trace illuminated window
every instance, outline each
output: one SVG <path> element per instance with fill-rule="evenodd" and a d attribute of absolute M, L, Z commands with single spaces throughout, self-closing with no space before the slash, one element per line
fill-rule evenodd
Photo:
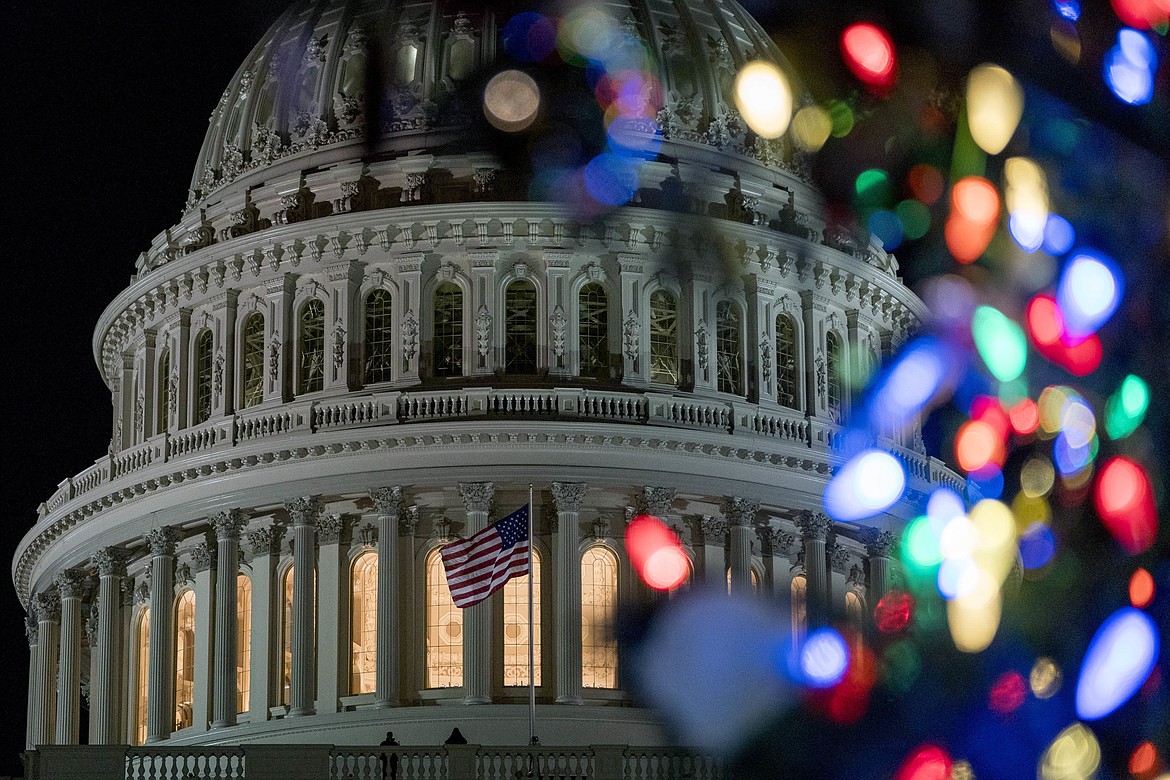
<path fill-rule="evenodd" d="M 237 712 L 246 712 L 249 707 L 250 681 L 251 599 L 252 590 L 249 577 L 241 573 L 237 577 Z"/>
<path fill-rule="evenodd" d="M 613 632 L 613 619 L 618 593 L 618 562 L 615 554 L 603 546 L 598 545 L 588 548 L 582 558 L 582 686 L 589 688 L 616 688 L 617 647 Z"/>
<path fill-rule="evenodd" d="M 861 637 L 864 627 L 865 605 L 860 595 L 852 590 L 846 591 L 845 600 L 846 618 L 847 622 L 857 633 L 858 640 Z"/>
<path fill-rule="evenodd" d="M 169 349 L 164 349 L 159 360 L 157 381 L 158 391 L 157 389 L 156 427 L 155 434 L 168 431 L 169 421 L 169 410 L 172 403 L 170 393 L 170 356 Z"/>
<path fill-rule="evenodd" d="M 679 375 L 678 324 L 677 300 L 669 291 L 659 289 L 653 292 L 650 297 L 650 381 L 668 384 L 678 384 Z"/>
<path fill-rule="evenodd" d="M 807 579 L 802 573 L 792 578 L 791 587 L 792 633 L 794 643 L 799 643 L 803 638 L 807 629 Z"/>
<path fill-rule="evenodd" d="M 306 302 L 301 308 L 299 319 L 299 344 L 297 393 L 301 394 L 319 391 L 323 388 L 324 372 L 324 302 L 314 298 Z"/>
<path fill-rule="evenodd" d="M 463 683 L 462 610 L 456 607 L 451 597 L 439 551 L 437 548 L 428 556 L 426 566 L 426 592 L 427 596 L 426 619 L 426 688 L 460 687 Z"/>
<path fill-rule="evenodd" d="M 434 304 L 433 363 L 435 376 L 460 376 L 463 372 L 463 292 L 455 283 L 444 282 L 435 291 Z"/>
<path fill-rule="evenodd" d="M 176 604 L 175 623 L 175 681 L 174 700 L 175 706 L 174 729 L 179 730 L 191 726 L 193 722 L 194 673 L 195 595 L 193 591 L 187 590 L 181 594 Z"/>
<path fill-rule="evenodd" d="M 799 375 L 797 363 L 797 348 L 795 323 L 791 317 L 782 314 L 776 317 L 776 340 L 775 351 L 776 355 L 777 401 L 781 406 L 796 409 Z"/>
<path fill-rule="evenodd" d="M 760 584 L 759 576 L 757 572 L 754 568 L 750 568 L 750 580 L 751 588 L 753 593 L 758 593 Z M 731 568 L 728 566 L 726 573 L 727 591 L 729 595 L 732 591 L 732 579 Z"/>
<path fill-rule="evenodd" d="M 284 584 L 282 589 L 281 652 L 281 703 L 289 706 L 290 700 L 292 656 L 291 649 L 293 591 L 294 583 L 294 572 L 291 565 L 286 571 L 284 577 Z"/>
<path fill-rule="evenodd" d="M 392 370 L 393 335 L 391 322 L 392 306 L 390 292 L 377 288 L 368 294 L 365 301 L 364 364 L 364 384 L 392 381 Z"/>
<path fill-rule="evenodd" d="M 350 695 L 375 692 L 376 682 L 377 596 L 378 562 L 376 552 L 371 551 L 361 554 L 354 563 L 351 574 L 351 647 L 350 670 Z"/>
<path fill-rule="evenodd" d="M 503 631 L 504 653 L 504 686 L 528 686 L 528 575 L 513 578 L 504 585 L 504 612 Z M 538 550 L 532 549 L 533 624 L 532 639 L 534 646 L 534 685 L 541 686 L 541 620 L 540 597 L 541 577 L 540 558 Z"/>
<path fill-rule="evenodd" d="M 213 338 L 210 330 L 205 330 L 196 338 L 195 361 L 194 413 L 194 424 L 199 424 L 208 420 L 211 414 L 212 400 L 212 388 Z"/>
<path fill-rule="evenodd" d="M 837 422 L 841 422 L 843 389 L 841 370 L 841 361 L 843 357 L 841 347 L 841 340 L 836 333 L 831 332 L 826 335 L 826 359 L 827 401 L 828 413 L 831 419 Z"/>
<path fill-rule="evenodd" d="M 264 316 L 258 312 L 254 312 L 246 318 L 243 329 L 242 352 L 242 368 L 241 373 L 242 387 L 241 408 L 248 408 L 260 404 L 263 399 L 264 353 Z"/>
<path fill-rule="evenodd" d="M 147 732 L 149 649 L 150 618 L 149 609 L 143 609 L 138 620 L 135 638 L 135 671 L 136 693 L 134 707 L 134 743 L 140 745 L 145 743 Z"/>
<path fill-rule="evenodd" d="M 536 288 L 531 282 L 521 279 L 510 283 L 505 292 L 505 370 L 510 373 L 535 374 L 537 369 L 537 307 Z"/>
<path fill-rule="evenodd" d="M 742 346 L 741 325 L 742 319 L 739 307 L 729 301 L 720 301 L 716 308 L 716 361 L 717 387 L 720 392 L 743 394 L 742 379 Z"/>
<path fill-rule="evenodd" d="M 579 331 L 580 375 L 602 379 L 609 378 L 608 328 L 608 304 L 605 289 L 600 283 L 593 282 L 584 285 L 579 292 Z"/>

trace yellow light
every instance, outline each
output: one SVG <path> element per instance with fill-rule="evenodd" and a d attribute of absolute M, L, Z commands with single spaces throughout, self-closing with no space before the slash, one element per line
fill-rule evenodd
<path fill-rule="evenodd" d="M 505 70 L 493 77 L 485 87 L 483 108 L 485 116 L 495 127 L 506 132 L 518 132 L 528 127 L 535 120 L 540 103 L 540 93 L 536 82 L 525 73 L 515 70 Z"/>
<path fill-rule="evenodd" d="M 1075 723 L 1064 730 L 1056 737 L 1043 754 L 1038 775 L 1041 780 L 1087 780 L 1095 776 L 1099 767 L 1101 757 L 1100 746 L 1093 732 L 1081 723 Z"/>
<path fill-rule="evenodd" d="M 1004 173 L 1005 179 L 1005 202 L 1009 212 L 1020 224 L 1016 231 L 1023 231 L 1028 235 L 1018 234 L 1017 238 L 1028 237 L 1037 248 L 1042 240 L 1043 230 L 1049 216 L 1049 200 L 1046 176 L 1042 168 L 1032 160 L 1024 157 L 1011 157 L 1005 163 Z"/>
<path fill-rule="evenodd" d="M 798 147 L 807 152 L 817 152 L 827 140 L 832 130 L 832 120 L 827 111 L 816 105 L 810 105 L 799 110 L 793 118 L 792 123 L 793 136 Z"/>
<path fill-rule="evenodd" d="M 1011 510 L 1004 504 L 995 500 L 982 500 L 972 509 L 968 517 L 978 533 L 978 543 L 973 557 L 978 565 L 995 579 L 997 586 L 1003 583 L 1011 569 L 1016 557 L 1017 549 L 1016 522 Z"/>
<path fill-rule="evenodd" d="M 1058 692 L 1061 686 L 1062 677 L 1060 669 L 1049 657 L 1039 657 L 1030 672 L 1029 683 L 1032 693 L 1039 699 L 1049 699 Z"/>
<path fill-rule="evenodd" d="M 989 154 L 998 154 L 1009 142 L 1022 116 L 1024 100 L 1023 90 L 1011 74 L 1002 67 L 983 63 L 969 73 L 967 91 L 967 120 L 972 137 L 980 148 Z"/>
<path fill-rule="evenodd" d="M 785 132 L 792 117 L 793 100 L 790 86 L 786 77 L 775 65 L 761 61 L 753 61 L 744 66 L 737 75 L 735 86 L 735 101 L 739 112 L 751 129 L 761 137 L 770 139 L 777 138 Z"/>
<path fill-rule="evenodd" d="M 1046 496 L 1051 490 L 1054 484 L 1055 470 L 1050 460 L 1043 457 L 1034 457 L 1027 460 L 1021 470 L 1020 478 L 1022 493 L 1030 498 L 1040 498 Z"/>
<path fill-rule="evenodd" d="M 947 602 L 948 627 L 957 650 L 969 653 L 980 652 L 990 645 L 996 634 L 1001 617 L 1002 599 L 998 586 L 987 571 L 979 570 L 979 583 L 968 592 Z"/>
<path fill-rule="evenodd" d="M 1025 530 L 1035 522 L 1048 524 L 1051 518 L 1051 511 L 1048 501 L 1042 497 L 1033 497 L 1022 491 L 1015 496 L 1012 502 L 1012 511 L 1015 517 L 1017 530 Z"/>

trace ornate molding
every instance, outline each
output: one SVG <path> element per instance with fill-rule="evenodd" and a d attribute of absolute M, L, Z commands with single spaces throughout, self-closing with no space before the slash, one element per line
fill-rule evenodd
<path fill-rule="evenodd" d="M 317 537 L 318 543 L 322 545 L 329 544 L 339 544 L 345 523 L 343 516 L 337 512 L 321 516 L 316 524 L 317 530 Z"/>
<path fill-rule="evenodd" d="M 419 506 L 415 505 L 407 506 L 406 512 L 399 515 L 399 531 L 400 535 L 414 535 L 417 531 L 420 518 Z"/>
<path fill-rule="evenodd" d="M 31 601 L 32 610 L 38 622 L 57 622 L 60 618 L 60 600 L 58 591 L 54 588 L 33 595 Z"/>
<path fill-rule="evenodd" d="M 760 507 L 759 502 L 739 497 L 728 497 L 723 501 L 722 508 L 723 514 L 730 526 L 752 526 Z"/>
<path fill-rule="evenodd" d="M 378 528 L 374 525 L 370 523 L 366 523 L 356 528 L 356 537 L 360 545 L 365 548 L 376 547 L 378 540 Z"/>
<path fill-rule="evenodd" d="M 672 513 L 672 504 L 677 490 L 672 487 L 662 487 L 644 486 L 640 498 L 640 508 L 645 512 L 661 519 Z"/>
<path fill-rule="evenodd" d="M 825 514 L 808 511 L 802 511 L 799 516 L 798 523 L 805 540 L 812 540 L 825 541 L 832 526 L 832 520 Z"/>
<path fill-rule="evenodd" d="M 895 535 L 891 531 L 885 530 L 875 530 L 866 545 L 867 553 L 872 557 L 876 557 L 889 558 L 895 547 L 897 539 Z"/>
<path fill-rule="evenodd" d="M 81 598 L 85 589 L 86 581 L 85 575 L 81 572 L 74 570 L 65 570 L 57 574 L 53 581 L 53 585 L 57 590 L 61 599 L 74 598 Z"/>
<path fill-rule="evenodd" d="M 153 556 L 174 555 L 179 536 L 178 529 L 170 526 L 163 526 L 152 530 L 145 535 L 144 539 Z"/>
<path fill-rule="evenodd" d="M 24 622 L 26 638 L 30 646 L 38 645 L 39 637 L 39 626 L 32 614 L 25 614 Z"/>
<path fill-rule="evenodd" d="M 721 546 L 725 543 L 728 527 L 723 518 L 710 515 L 703 515 L 698 518 L 696 523 L 700 538 L 703 544 L 709 544 Z"/>
<path fill-rule="evenodd" d="M 190 554 L 192 562 L 194 563 L 196 572 L 200 572 L 207 571 L 216 565 L 217 557 L 216 547 L 207 541 L 203 541 L 198 544 L 192 549 Z"/>
<path fill-rule="evenodd" d="M 623 347 L 626 358 L 631 361 L 636 361 L 640 352 L 640 323 L 634 312 L 630 311 L 623 325 Z"/>
<path fill-rule="evenodd" d="M 786 555 L 795 540 L 795 536 L 780 529 L 767 526 L 757 528 L 757 535 L 761 542 L 762 550 L 764 555 Z"/>
<path fill-rule="evenodd" d="M 494 482 L 476 482 L 474 483 L 459 483 L 459 490 L 467 512 L 490 512 L 494 491 Z"/>
<path fill-rule="evenodd" d="M 278 551 L 280 542 L 284 535 L 284 530 L 280 525 L 274 524 L 252 531 L 248 535 L 248 542 L 254 556 L 265 555 L 270 555 Z"/>
<path fill-rule="evenodd" d="M 324 508 L 318 496 L 304 496 L 285 502 L 285 507 L 293 521 L 293 526 L 313 525 L 317 522 Z"/>
<path fill-rule="evenodd" d="M 239 509 L 229 509 L 212 516 L 209 520 L 210 524 L 218 539 L 239 539 L 247 525 L 247 519 Z"/>
<path fill-rule="evenodd" d="M 401 485 L 371 489 L 369 494 L 374 504 L 377 514 L 385 516 L 397 517 L 401 515 L 404 507 L 404 500 L 403 491 Z"/>
<path fill-rule="evenodd" d="M 576 513 L 580 510 L 587 487 L 585 483 L 552 482 L 552 490 L 557 513 Z"/>
<path fill-rule="evenodd" d="M 126 576 L 126 563 L 129 556 L 128 551 L 120 547 L 110 546 L 98 549 L 91 557 L 91 561 L 97 568 L 100 576 Z"/>
<path fill-rule="evenodd" d="M 833 571 L 842 574 L 846 573 L 850 558 L 849 550 L 836 541 L 828 543 L 826 549 L 830 566 Z"/>

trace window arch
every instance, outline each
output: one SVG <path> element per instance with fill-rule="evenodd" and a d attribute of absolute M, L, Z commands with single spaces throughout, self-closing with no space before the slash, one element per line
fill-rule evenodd
<path fill-rule="evenodd" d="M 298 319 L 299 335 L 299 351 L 297 363 L 297 391 L 299 395 L 323 390 L 324 370 L 324 325 L 325 307 L 321 300 L 314 298 L 305 302 L 301 308 Z"/>
<path fill-rule="evenodd" d="M 827 408 L 830 418 L 837 422 L 841 422 L 842 412 L 843 386 L 841 372 L 841 364 L 842 356 L 840 336 L 833 332 L 829 332 L 826 336 L 826 371 L 827 393 Z"/>
<path fill-rule="evenodd" d="M 743 376 L 742 365 L 743 352 L 742 345 L 742 316 L 739 308 L 734 302 L 724 300 L 716 305 L 716 361 L 717 389 L 721 392 L 736 394 L 743 394 L 742 380 Z"/>
<path fill-rule="evenodd" d="M 786 314 L 781 314 L 776 317 L 776 342 L 777 402 L 782 406 L 797 410 L 799 372 L 797 361 L 798 349 L 796 337 L 796 328 L 794 320 Z"/>
<path fill-rule="evenodd" d="M 293 567 L 289 566 L 284 575 L 281 601 L 282 605 L 281 614 L 281 703 L 288 706 L 291 702 L 290 692 L 291 688 L 292 648 L 291 636 L 292 632 L 292 622 L 294 571 Z"/>
<path fill-rule="evenodd" d="M 582 600 L 582 686 L 588 688 L 615 688 L 617 684 L 617 647 L 613 632 L 613 619 L 618 593 L 618 559 L 612 551 L 601 545 L 593 545 L 586 550 L 582 558 L 581 596 Z"/>
<path fill-rule="evenodd" d="M 172 404 L 170 380 L 171 369 L 170 364 L 170 353 L 169 348 L 164 348 L 158 363 L 157 390 L 156 396 L 157 400 L 155 433 L 163 433 L 168 431 L 169 425 L 169 411 Z"/>
<path fill-rule="evenodd" d="M 754 566 L 749 568 L 750 576 L 751 593 L 758 594 L 760 589 L 760 576 Z M 732 591 L 732 572 L 730 566 L 726 570 L 727 593 L 730 595 Z"/>
<path fill-rule="evenodd" d="M 581 287 L 578 297 L 579 307 L 578 316 L 579 338 L 579 375 L 602 379 L 609 377 L 608 323 L 608 301 L 604 286 L 596 282 L 590 282 Z"/>
<path fill-rule="evenodd" d="M 443 282 L 436 289 L 434 295 L 434 326 L 432 343 L 433 353 L 433 371 L 436 376 L 461 376 L 463 372 L 463 290 L 454 282 Z"/>
<path fill-rule="evenodd" d="M 196 604 L 194 591 L 187 589 L 177 599 L 175 610 L 175 634 L 174 727 L 176 731 L 189 727 L 193 724 L 194 664 L 195 614 Z"/>
<path fill-rule="evenodd" d="M 133 732 L 134 744 L 141 745 L 145 743 L 147 734 L 148 684 L 149 655 L 150 613 L 149 608 L 143 608 L 140 613 L 136 628 L 135 639 L 135 654 L 134 658 L 135 686 Z"/>
<path fill-rule="evenodd" d="M 525 279 L 517 279 L 510 283 L 505 290 L 504 326 L 505 330 L 505 371 L 509 373 L 534 374 L 537 370 L 537 291 L 532 282 Z"/>
<path fill-rule="evenodd" d="M 503 602 L 504 686 L 525 686 L 529 684 L 528 671 L 528 575 L 512 577 L 504 586 Z M 533 685 L 541 686 L 541 559 L 538 551 L 534 547 L 532 554 L 533 619 L 532 638 L 534 647 Z"/>
<path fill-rule="evenodd" d="M 791 605 L 792 633 L 794 645 L 798 643 L 803 639 L 807 629 L 807 581 L 804 574 L 798 574 L 791 579 Z"/>
<path fill-rule="evenodd" d="M 678 313 L 677 298 L 667 290 L 657 289 L 650 295 L 650 382 L 679 384 Z"/>
<path fill-rule="evenodd" d="M 251 621 L 252 613 L 252 591 L 250 577 L 240 572 L 237 576 L 237 712 L 242 713 L 248 711 L 250 699 Z"/>
<path fill-rule="evenodd" d="M 365 384 L 371 384 L 392 381 L 393 358 L 392 301 L 390 293 L 383 289 L 374 289 L 366 296 L 364 305 L 365 317 L 365 325 L 363 343 L 363 380 Z"/>
<path fill-rule="evenodd" d="M 366 551 L 355 560 L 351 570 L 351 622 L 350 695 L 374 692 L 376 687 L 377 595 L 378 563 L 376 551 Z"/>
<path fill-rule="evenodd" d="M 864 629 L 865 605 L 861 595 L 853 590 L 848 590 L 845 595 L 845 604 L 846 622 L 857 632 L 859 639 Z"/>
<path fill-rule="evenodd" d="M 456 607 L 451 597 L 439 549 L 430 552 L 426 560 L 426 688 L 459 687 L 463 685 L 463 652 L 462 635 L 463 619 L 462 610 Z"/>
<path fill-rule="evenodd" d="M 248 408 L 260 404 L 263 400 L 264 354 L 264 315 L 254 311 L 245 318 L 242 332 L 241 357 L 241 408 Z"/>
<path fill-rule="evenodd" d="M 210 419 L 212 404 L 212 387 L 213 337 L 210 330 L 204 329 L 196 339 L 195 354 L 194 409 L 194 424 L 200 424 Z"/>

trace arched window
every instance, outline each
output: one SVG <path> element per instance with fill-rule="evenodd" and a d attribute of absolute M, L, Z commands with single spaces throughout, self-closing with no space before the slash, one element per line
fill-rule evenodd
<path fill-rule="evenodd" d="M 248 711 L 250 698 L 251 620 L 252 605 L 251 600 L 252 591 L 249 577 L 240 572 L 237 576 L 237 712 L 242 713 Z"/>
<path fill-rule="evenodd" d="M 378 562 L 376 552 L 369 551 L 360 555 L 353 564 L 351 575 L 351 630 L 350 695 L 375 692 L 376 683 L 377 596 Z"/>
<path fill-rule="evenodd" d="M 751 590 L 753 594 L 758 594 L 760 587 L 760 580 L 759 575 L 754 567 L 749 569 Z M 731 569 L 729 566 L 726 571 L 727 592 L 730 595 L 732 591 L 732 574 Z"/>
<path fill-rule="evenodd" d="M 382 289 L 375 289 L 366 296 L 365 303 L 364 359 L 363 364 L 365 385 L 391 381 L 392 377 L 392 367 L 393 337 L 391 320 L 392 306 L 390 293 Z"/>
<path fill-rule="evenodd" d="M 211 415 L 212 399 L 212 389 L 213 337 L 210 330 L 203 330 L 196 339 L 195 358 L 194 407 L 194 424 L 199 424 L 208 420 Z"/>
<path fill-rule="evenodd" d="M 840 338 L 835 332 L 829 332 L 826 336 L 826 360 L 827 404 L 828 413 L 831 419 L 837 422 L 841 422 L 842 410 L 843 386 L 841 372 L 841 362 L 843 357 Z"/>
<path fill-rule="evenodd" d="M 530 281 L 519 279 L 509 284 L 505 292 L 505 369 L 508 373 L 533 374 L 537 372 L 537 303 L 536 288 Z"/>
<path fill-rule="evenodd" d="M 463 677 L 462 610 L 456 607 L 451 597 L 439 550 L 435 549 L 428 557 L 426 567 L 426 688 L 462 687 Z"/>
<path fill-rule="evenodd" d="M 169 411 L 172 403 L 170 381 L 171 370 L 170 365 L 170 354 L 169 349 L 164 348 L 158 363 L 157 390 L 156 426 L 155 434 L 167 432 L 169 425 Z"/>
<path fill-rule="evenodd" d="M 285 571 L 282 591 L 281 628 L 281 703 L 288 706 L 291 702 L 290 694 L 291 688 L 292 648 L 291 636 L 292 632 L 292 618 L 294 575 L 293 567 L 291 566 Z"/>
<path fill-rule="evenodd" d="M 241 408 L 248 408 L 260 404 L 263 400 L 264 354 L 264 316 L 258 312 L 252 312 L 244 321 L 241 349 L 241 379 L 242 385 Z"/>
<path fill-rule="evenodd" d="M 660 289 L 654 291 L 650 297 L 650 381 L 667 384 L 678 384 L 679 376 L 678 321 L 677 300 L 670 292 Z"/>
<path fill-rule="evenodd" d="M 528 672 L 528 575 L 509 579 L 504 586 L 504 608 L 503 631 L 504 655 L 504 686 L 525 686 L 529 685 Z M 534 648 L 533 685 L 541 686 L 541 564 L 538 550 L 532 549 L 533 618 L 532 637 Z"/>
<path fill-rule="evenodd" d="M 608 328 L 608 307 L 607 296 L 603 285 L 591 281 L 582 287 L 579 294 L 579 335 L 580 375 L 605 380 L 609 375 Z"/>
<path fill-rule="evenodd" d="M 776 355 L 777 401 L 781 406 L 793 409 L 797 408 L 797 395 L 799 376 L 797 357 L 796 327 L 792 317 L 781 313 L 776 318 L 776 340 L 775 351 Z"/>
<path fill-rule="evenodd" d="M 730 301 L 720 301 L 716 307 L 716 359 L 717 389 L 721 392 L 743 395 L 742 378 L 742 344 L 741 327 L 742 319 L 739 307 Z"/>
<path fill-rule="evenodd" d="M 324 370 L 324 303 L 315 297 L 306 302 L 301 308 L 299 319 L 299 341 L 297 394 L 303 394 L 323 390 Z"/>
<path fill-rule="evenodd" d="M 463 293 L 459 286 L 451 282 L 444 282 L 437 287 L 434 296 L 433 368 L 435 376 L 459 376 L 463 374 Z"/>
<path fill-rule="evenodd" d="M 191 590 L 185 590 L 178 598 L 175 609 L 175 678 L 174 701 L 175 706 L 174 727 L 175 731 L 192 726 L 193 720 L 194 672 L 195 668 L 194 653 L 195 619 L 195 593 Z"/>
<path fill-rule="evenodd" d="M 800 574 L 793 577 L 791 584 L 791 592 L 792 632 L 794 645 L 803 639 L 807 629 L 807 581 L 805 575 Z"/>
<path fill-rule="evenodd" d="M 618 562 L 615 554 L 604 546 L 596 545 L 587 549 L 582 558 L 582 686 L 589 688 L 615 688 L 617 683 L 617 647 L 613 632 L 613 619 L 618 593 Z"/>
<path fill-rule="evenodd" d="M 846 620 L 849 626 L 853 628 L 857 633 L 859 641 L 864 628 L 865 605 L 860 595 L 853 590 L 848 590 L 845 595 L 845 602 Z"/>
<path fill-rule="evenodd" d="M 150 614 L 148 609 L 142 609 L 137 624 L 135 639 L 135 691 L 134 714 L 134 744 L 141 745 L 145 743 L 147 732 L 148 689 Z"/>

